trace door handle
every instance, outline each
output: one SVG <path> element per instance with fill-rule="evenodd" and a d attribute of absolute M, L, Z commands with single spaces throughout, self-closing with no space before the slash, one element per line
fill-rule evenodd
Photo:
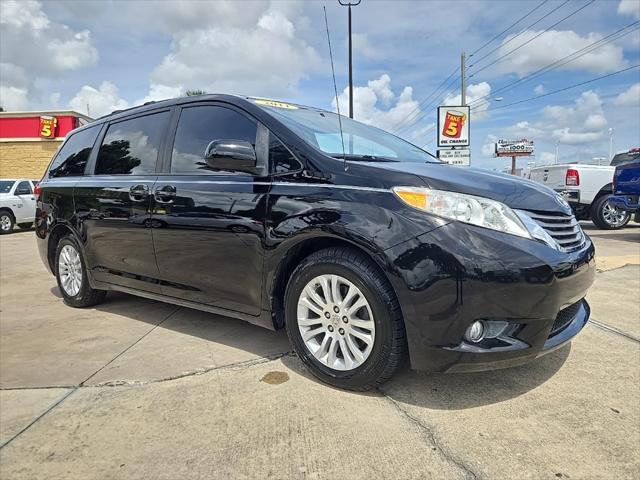
<path fill-rule="evenodd" d="M 173 203 L 177 195 L 176 191 L 176 187 L 172 185 L 164 185 L 154 191 L 154 197 L 157 202 L 165 204 Z"/>
<path fill-rule="evenodd" d="M 137 202 L 144 201 L 148 197 L 149 193 L 149 189 L 148 185 L 143 184 L 139 184 L 131 187 L 129 191 L 129 197 L 131 201 Z"/>

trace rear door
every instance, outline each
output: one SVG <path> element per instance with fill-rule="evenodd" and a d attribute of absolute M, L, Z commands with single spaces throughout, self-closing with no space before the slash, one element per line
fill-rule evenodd
<path fill-rule="evenodd" d="M 153 249 L 150 221 L 151 196 L 157 176 L 158 160 L 165 141 L 171 111 L 167 109 L 112 122 L 103 130 L 96 153 L 92 157 L 88 169 L 91 174 L 83 177 L 76 183 L 74 191 L 77 215 L 81 223 L 85 242 L 88 263 L 95 279 L 135 289 L 159 293 L 161 289 L 158 283 L 158 270 Z"/>
<path fill-rule="evenodd" d="M 263 259 L 264 219 L 269 185 L 261 175 L 238 170 L 218 171 L 211 168 L 203 158 L 210 141 L 225 139 L 249 141 L 256 149 L 264 151 L 264 155 L 258 154 L 258 163 L 266 164 L 266 149 L 257 148 L 259 133 L 266 130 L 244 112 L 228 105 L 202 103 L 181 108 L 177 122 L 175 139 L 167 150 L 170 163 L 166 168 L 167 173 L 160 174 L 154 192 L 152 222 L 155 251 L 164 294 L 252 315 L 260 314 Z"/>

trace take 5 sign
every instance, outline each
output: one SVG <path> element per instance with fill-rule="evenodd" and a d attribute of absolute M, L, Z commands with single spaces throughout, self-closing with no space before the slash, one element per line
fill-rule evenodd
<path fill-rule="evenodd" d="M 470 106 L 438 106 L 438 147 L 462 147 L 470 145 L 469 132 L 469 124 Z"/>
<path fill-rule="evenodd" d="M 40 116 L 39 136 L 43 138 L 55 138 L 55 132 L 57 124 L 57 118 L 52 116 Z"/>

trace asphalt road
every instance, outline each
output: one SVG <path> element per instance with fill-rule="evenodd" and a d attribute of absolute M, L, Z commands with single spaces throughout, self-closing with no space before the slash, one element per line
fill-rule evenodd
<path fill-rule="evenodd" d="M 598 249 L 598 275 L 589 297 L 594 319 L 570 345 L 526 366 L 499 371 L 473 374 L 429 375 L 406 370 L 377 391 L 364 394 L 341 391 L 316 382 L 291 353 L 285 333 L 265 330 L 236 320 L 120 294 L 110 294 L 103 305 L 83 311 L 64 306 L 54 279 L 46 272 L 37 255 L 33 232 L 17 232 L 0 238 L 0 479 L 46 479 L 325 478 L 612 479 L 640 477 L 640 226 L 613 232 L 598 231 L 585 224 Z"/>

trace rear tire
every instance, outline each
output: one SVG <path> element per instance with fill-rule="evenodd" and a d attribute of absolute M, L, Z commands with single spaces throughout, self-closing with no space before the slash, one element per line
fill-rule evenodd
<path fill-rule="evenodd" d="M 295 351 L 301 360 L 313 374 L 323 382 L 345 389 L 363 391 L 376 387 L 392 377 L 402 365 L 406 357 L 407 347 L 405 328 L 399 304 L 390 284 L 374 262 L 365 255 L 353 249 L 341 247 L 333 247 L 316 252 L 301 261 L 291 276 L 285 295 L 285 316 L 287 333 Z"/>
<path fill-rule="evenodd" d="M 596 199 L 591 208 L 591 215 L 592 221 L 599 229 L 612 230 L 623 228 L 629 221 L 631 216 L 628 212 L 615 208 L 610 202 L 610 198 L 614 196 L 611 194 L 605 194 Z"/>
<path fill-rule="evenodd" d="M 66 236 L 62 238 L 58 244 L 55 257 L 55 269 L 58 286 L 63 297 L 64 302 L 72 307 L 81 308 L 93 306 L 102 302 L 106 296 L 106 291 L 93 289 L 89 283 L 86 269 L 79 245 L 72 236 Z"/>
<path fill-rule="evenodd" d="M 0 234 L 7 234 L 13 231 L 15 221 L 13 216 L 10 212 L 6 211 L 2 211 L 0 214 Z"/>

